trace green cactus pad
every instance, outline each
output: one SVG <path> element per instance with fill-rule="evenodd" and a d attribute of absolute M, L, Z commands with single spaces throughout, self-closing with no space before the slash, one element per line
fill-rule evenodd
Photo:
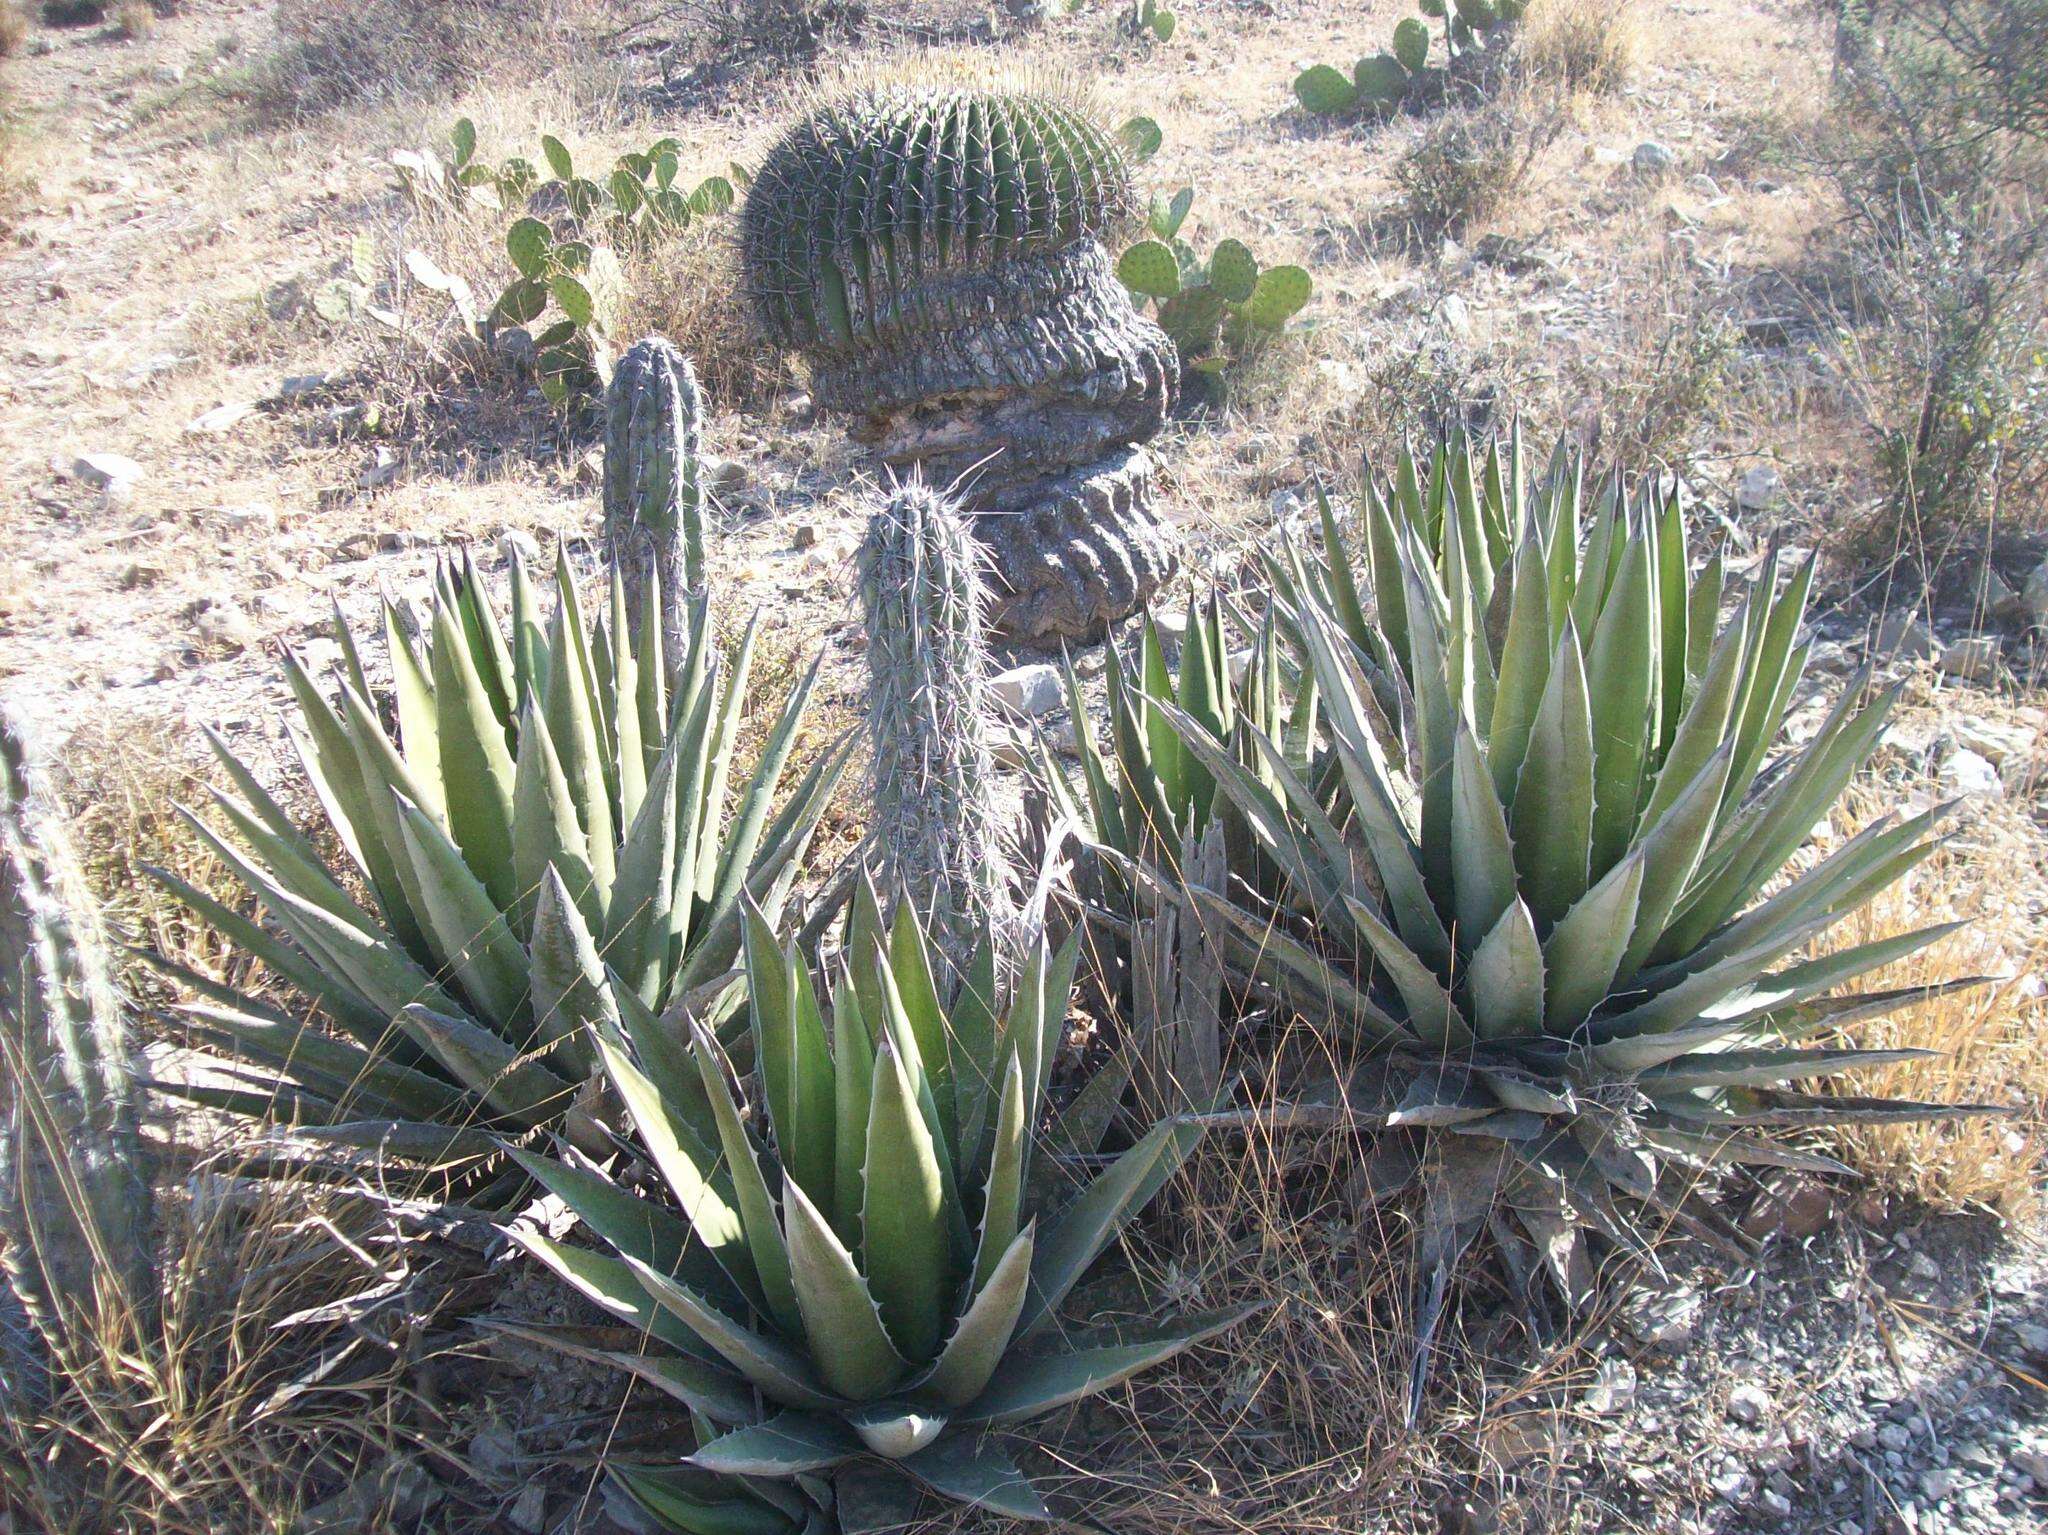
<path fill-rule="evenodd" d="M 1213 287 L 1204 285 L 1185 289 L 1161 305 L 1158 314 L 1158 322 L 1185 361 L 1189 360 L 1214 347 L 1226 310 L 1226 304 L 1221 294 Z"/>
<path fill-rule="evenodd" d="M 1455 6 L 1459 18 L 1475 31 L 1485 30 L 1498 23 L 1499 15 L 1491 0 L 1455 0 Z"/>
<path fill-rule="evenodd" d="M 508 255 L 522 277 L 535 278 L 543 276 L 547 270 L 553 239 L 547 225 L 537 218 L 523 217 L 507 230 L 506 245 Z"/>
<path fill-rule="evenodd" d="M 1242 304 L 1252 297 L 1259 275 L 1258 263 L 1249 248 L 1236 239 L 1225 239 L 1216 248 L 1209 264 L 1209 282 L 1221 296 L 1231 303 Z"/>
<path fill-rule="evenodd" d="M 1177 23 L 1175 14 L 1169 10 L 1157 10 L 1150 16 L 1149 25 L 1157 40 L 1162 43 L 1169 42 L 1176 31 Z"/>
<path fill-rule="evenodd" d="M 556 178 L 565 181 L 573 179 L 574 173 L 571 154 L 559 139 L 551 135 L 544 135 L 541 140 L 543 155 Z"/>
<path fill-rule="evenodd" d="M 1171 240 L 1178 233 L 1190 210 L 1194 194 L 1192 187 L 1183 187 L 1169 199 L 1164 193 L 1154 195 L 1151 204 L 1148 226 L 1154 235 L 1163 240 Z"/>
<path fill-rule="evenodd" d="M 1157 299 L 1168 299 L 1179 291 L 1181 286 L 1179 267 L 1171 250 L 1159 241 L 1145 239 L 1124 252 L 1117 265 L 1117 276 L 1131 292 Z"/>
<path fill-rule="evenodd" d="M 1356 90 L 1363 101 L 1378 106 L 1387 106 L 1398 102 L 1407 90 L 1409 72 L 1398 58 L 1387 52 L 1359 59 L 1354 72 Z"/>
<path fill-rule="evenodd" d="M 1139 116 L 1128 120 L 1117 129 L 1117 140 L 1133 162 L 1142 164 L 1155 156 L 1163 143 L 1163 132 L 1155 121 L 1149 117 Z"/>
<path fill-rule="evenodd" d="M 1433 18 L 1443 18 L 1446 13 L 1446 7 L 1445 0 L 1417 0 L 1417 8 L 1425 16 Z"/>
<path fill-rule="evenodd" d="M 1330 65 L 1318 64 L 1303 71 L 1294 81 L 1294 91 L 1303 108 L 1316 115 L 1335 115 L 1351 110 L 1358 102 L 1357 88 L 1341 71 Z"/>
<path fill-rule="evenodd" d="M 1261 274 L 1249 299 L 1242 305 L 1241 312 L 1245 321 L 1256 329 L 1277 331 L 1306 304 L 1312 293 L 1312 283 L 1308 273 L 1299 266 L 1289 265 L 1269 269 Z"/>
<path fill-rule="evenodd" d="M 1083 239 L 1110 240 L 1135 218 L 1130 151 L 1079 107 L 1050 94 L 891 86 L 875 88 L 829 103 L 801 122 L 772 150 L 752 182 L 742 216 L 743 270 L 751 303 L 772 340 L 798 348 L 851 346 L 876 340 L 876 320 L 922 284 L 991 270 L 1030 253 L 1057 251 Z"/>
<path fill-rule="evenodd" d="M 1411 73 L 1425 68 L 1429 54 L 1430 36 L 1427 25 L 1419 17 L 1407 17 L 1397 24 L 1393 36 L 1393 52 L 1402 65 Z"/>

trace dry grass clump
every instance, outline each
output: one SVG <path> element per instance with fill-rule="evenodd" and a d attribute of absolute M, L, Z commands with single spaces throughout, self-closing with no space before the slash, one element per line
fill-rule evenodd
<path fill-rule="evenodd" d="M 1853 1029 L 1858 1048 L 1925 1048 L 1938 1054 L 1855 1074 L 1834 1087 L 1845 1094 L 2019 1107 L 2018 1118 L 1989 1117 L 1842 1128 L 1827 1133 L 1834 1154 L 1881 1185 L 1939 1209 L 1988 1208 L 2015 1219 L 2040 1214 L 2048 1161 L 2048 994 L 2040 980 L 2048 971 L 2048 878 L 2038 833 L 2022 808 L 2002 801 L 1971 806 L 1956 840 L 1835 928 L 1830 945 L 1844 948 L 1949 920 L 1966 920 L 1969 926 L 1875 975 L 1872 988 L 1921 986 L 1975 973 L 2000 977 L 1994 984 L 1948 994 Z M 1853 797 L 1837 818 L 1847 835 L 1891 805 L 1871 791 Z"/>
<path fill-rule="evenodd" d="M 29 20 L 27 12 L 20 0 L 0 0 L 0 58 L 11 56 L 22 48 L 28 38 Z"/>
<path fill-rule="evenodd" d="M 1518 82 L 1466 111 L 1450 111 L 1434 120 L 1394 166 L 1394 178 L 1406 196 L 1408 216 L 1422 236 L 1463 235 L 1499 212 L 1528 181 L 1536 159 L 1555 137 L 1562 120 L 1556 105 L 1542 103 Z"/>
<path fill-rule="evenodd" d="M 758 408 L 790 375 L 779 354 L 760 340 L 741 295 L 735 225 L 727 219 L 696 220 L 690 228 L 658 241 L 625 261 L 626 289 L 620 328 L 622 340 L 655 333 L 671 339 L 688 354 L 715 406 L 727 409 Z"/>
<path fill-rule="evenodd" d="M 148 1317 L 110 1300 L 111 1287 L 79 1300 L 71 1316 L 72 1344 L 42 1401 L 16 1403 L 0 1416 L 0 1508 L 24 1522 L 4 1526 L 67 1535 L 250 1535 L 293 1528 L 300 1509 L 390 1454 L 399 1439 L 396 1418 L 410 1398 L 395 1386 L 397 1351 L 386 1341 L 310 1315 L 390 1278 L 371 1249 L 385 1246 L 363 1201 L 350 1205 L 322 1189 L 203 1173 L 159 1210 L 164 1236 L 160 1314 Z"/>
<path fill-rule="evenodd" d="M 1634 0 L 1538 0 L 1526 17 L 1518 47 L 1525 69 L 1535 78 L 1551 82 L 1565 90 L 1604 95 L 1619 93 L 1633 75 L 1641 40 Z"/>
<path fill-rule="evenodd" d="M 119 37 L 129 41 L 139 41 L 153 34 L 158 17 L 157 9 L 148 0 L 122 0 L 113 13 L 111 20 L 112 29 Z"/>
<path fill-rule="evenodd" d="M 522 0 L 281 0 L 273 12 L 277 50 L 257 66 L 250 87 L 257 108 L 287 119 L 429 93 L 538 61 L 543 40 L 562 46 L 562 6 L 553 3 L 529 4 Z"/>

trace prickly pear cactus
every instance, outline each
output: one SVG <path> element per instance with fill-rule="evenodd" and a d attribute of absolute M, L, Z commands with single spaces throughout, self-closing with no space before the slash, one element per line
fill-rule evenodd
<path fill-rule="evenodd" d="M 743 268 L 752 306 L 769 338 L 805 354 L 818 403 L 854 418 L 853 435 L 893 472 L 919 468 L 931 483 L 954 485 L 991 555 L 990 622 L 1009 638 L 1091 638 L 1152 594 L 1177 567 L 1171 537 L 1130 490 L 1149 490 L 1150 470 L 1141 443 L 1157 431 L 1179 390 L 1178 358 L 1166 336 L 1131 304 L 1105 248 L 1137 219 L 1129 150 L 1079 103 L 1053 92 L 877 86 L 826 105 L 796 125 L 768 156 L 751 186 L 743 216 Z M 1077 522 L 1075 507 L 1108 500 L 1129 507 L 1126 525 Z M 1097 473 L 1120 477 L 1118 490 L 1092 498 L 1076 485 Z"/>
<path fill-rule="evenodd" d="M 949 499 L 913 477 L 875 503 L 857 561 L 868 638 L 870 730 L 873 748 L 871 859 L 894 897 L 912 901 L 937 948 L 961 972 L 985 930 L 1004 940 L 1014 920 L 1009 861 L 1002 843 L 994 786 L 983 554 L 956 507 Z"/>
<path fill-rule="evenodd" d="M 691 364 L 669 341 L 651 336 L 629 349 L 616 365 L 606 398 L 606 450 L 603 492 L 604 534 L 607 560 L 623 574 L 628 604 L 637 613 L 651 579 L 659 595 L 665 652 L 671 667 L 686 653 L 687 604 L 682 598 L 702 594 L 705 578 L 704 509 L 700 469 L 702 399 Z"/>
<path fill-rule="evenodd" d="M 0 1269 L 46 1354 L 64 1355 L 71 1311 L 91 1302 L 98 1284 L 117 1285 L 133 1308 L 145 1308 L 154 1294 L 150 1190 L 137 1134 L 137 1090 L 131 1074 L 123 1008 L 105 966 L 96 920 L 56 813 L 37 783 L 22 730 L 11 714 L 0 708 Z M 0 1396 L 36 1385 L 33 1365 L 26 1379 L 0 1379 Z M 10 1365 L 35 1356 L 36 1349 L 8 1348 Z"/>

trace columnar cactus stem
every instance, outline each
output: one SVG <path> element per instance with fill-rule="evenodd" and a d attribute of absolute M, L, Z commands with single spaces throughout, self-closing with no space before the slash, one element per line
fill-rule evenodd
<path fill-rule="evenodd" d="M 69 1312 L 90 1304 L 97 1284 L 111 1281 L 135 1310 L 147 1309 L 154 1294 L 150 1191 L 137 1133 L 137 1090 L 131 1074 L 122 1004 L 105 965 L 96 919 L 59 821 L 35 779 L 21 728 L 11 715 L 0 709 L 0 1269 L 50 1354 L 63 1355 Z"/>
<path fill-rule="evenodd" d="M 661 595 L 663 636 L 669 667 L 676 666 L 684 652 L 688 597 L 701 595 L 705 581 L 704 513 L 700 466 L 702 399 L 691 364 L 669 341 L 651 336 L 631 347 L 617 363 L 607 395 L 606 448 L 603 496 L 604 536 L 608 560 L 623 573 L 629 605 L 638 612 L 650 575 Z"/>
<path fill-rule="evenodd" d="M 873 761 L 872 860 L 894 897 L 912 902 L 939 952 L 960 972 L 986 930 L 993 933 L 1001 949 L 1014 915 L 1009 863 L 999 835 L 1000 815 L 994 801 L 986 605 L 980 550 L 953 503 L 914 478 L 895 487 L 873 510 L 859 555 L 859 575 L 867 628 Z"/>

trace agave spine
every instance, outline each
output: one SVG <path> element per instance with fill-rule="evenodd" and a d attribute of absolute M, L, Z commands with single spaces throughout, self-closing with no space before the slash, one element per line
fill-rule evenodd
<path fill-rule="evenodd" d="M 603 492 L 603 528 L 608 563 L 623 573 L 627 611 L 642 612 L 650 585 L 667 596 L 660 608 L 665 653 L 673 659 L 686 655 L 687 602 L 705 591 L 704 492 L 701 479 L 702 399 L 692 365 L 669 341 L 651 336 L 630 347 L 615 366 L 606 401 L 606 447 Z"/>
<path fill-rule="evenodd" d="M 89 1307 L 100 1281 L 109 1282 L 133 1315 L 147 1314 L 155 1294 L 151 1188 L 138 1134 L 140 1090 L 132 1074 L 125 1010 L 107 968 L 97 918 L 56 811 L 32 763 L 23 728 L 11 712 L 0 708 L 0 1069 L 0 1263 L 12 1298 L 40 1337 L 42 1353 L 61 1359 L 68 1353 L 71 1313 Z M 36 1392 L 42 1378 L 37 1346 L 18 1335 L 5 1340 L 0 1396 Z"/>

